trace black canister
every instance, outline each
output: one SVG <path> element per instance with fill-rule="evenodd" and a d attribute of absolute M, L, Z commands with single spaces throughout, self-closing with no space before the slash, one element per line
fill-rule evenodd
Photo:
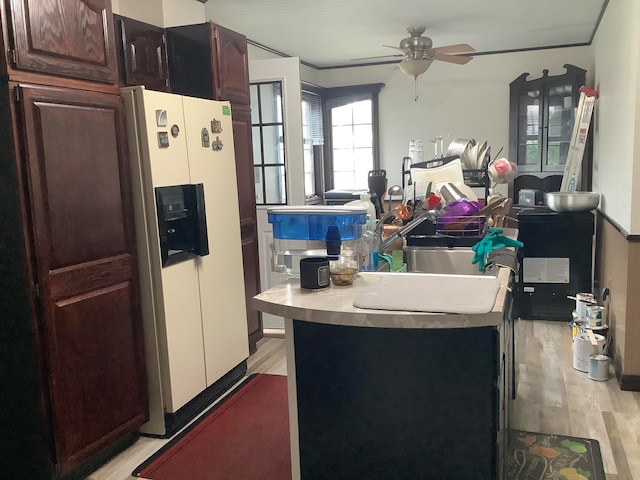
<path fill-rule="evenodd" d="M 308 257 L 300 260 L 300 287 L 306 289 L 319 289 L 329 287 L 330 283 L 330 277 L 329 260 L 325 257 Z"/>

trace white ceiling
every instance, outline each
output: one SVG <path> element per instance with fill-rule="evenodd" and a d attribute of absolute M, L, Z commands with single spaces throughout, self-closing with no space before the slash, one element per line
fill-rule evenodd
<path fill-rule="evenodd" d="M 286 55 L 300 57 L 302 62 L 321 68 L 373 62 L 354 62 L 350 59 L 395 54 L 396 50 L 384 47 L 383 44 L 395 46 L 407 35 L 406 28 L 412 26 L 427 26 L 425 35 L 432 39 L 434 48 L 463 42 L 472 45 L 478 54 L 559 46 L 589 44 L 608 0 L 404 0 L 396 2 L 381 0 L 208 0 L 205 6 L 208 18 L 219 24 L 243 34 L 251 41 Z M 392 57 L 378 61 L 395 61 Z"/>

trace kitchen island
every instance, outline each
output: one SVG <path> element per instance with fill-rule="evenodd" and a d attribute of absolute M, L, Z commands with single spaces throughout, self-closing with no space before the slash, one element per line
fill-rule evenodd
<path fill-rule="evenodd" d="M 496 479 L 502 476 L 502 450 L 506 444 L 511 380 L 511 270 L 502 267 L 497 274 L 500 285 L 493 308 L 487 313 L 465 314 L 363 309 L 353 306 L 354 299 L 374 286 L 381 276 L 373 274 L 359 276 L 351 286 L 311 291 L 300 289 L 298 279 L 291 279 L 254 297 L 253 304 L 257 310 L 285 317 L 293 479 L 316 479 Z M 438 295 L 434 292 L 408 292 L 408 294 Z"/>

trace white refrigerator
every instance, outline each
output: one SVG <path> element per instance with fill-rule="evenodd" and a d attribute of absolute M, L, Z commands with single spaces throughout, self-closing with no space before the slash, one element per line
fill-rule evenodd
<path fill-rule="evenodd" d="M 140 429 L 143 433 L 169 437 L 246 373 L 246 360 L 249 354 L 231 111 L 229 102 L 214 101 L 147 90 L 142 87 L 128 87 L 121 90 L 126 110 L 132 172 L 147 367 L 150 420 Z M 189 214 L 183 214 L 183 209 L 200 217 L 200 250 L 189 247 L 192 238 L 181 233 L 183 220 L 190 220 Z M 161 192 L 181 192 L 191 186 L 197 187 L 201 199 L 195 207 L 186 199 L 162 200 Z"/>

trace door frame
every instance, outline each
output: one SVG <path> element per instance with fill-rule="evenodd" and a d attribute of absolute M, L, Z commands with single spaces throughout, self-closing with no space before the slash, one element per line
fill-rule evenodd
<path fill-rule="evenodd" d="M 282 85 L 284 128 L 285 164 L 287 205 L 305 205 L 304 178 L 304 164 L 301 95 L 300 61 L 298 57 L 257 60 L 249 61 L 250 83 L 281 81 Z M 268 205 L 256 205 L 261 288 L 264 291 L 280 283 L 286 279 L 285 275 L 271 271 L 273 234 L 272 227 L 268 222 L 267 215 Z M 263 329 L 284 329 L 284 318 L 263 313 Z"/>

